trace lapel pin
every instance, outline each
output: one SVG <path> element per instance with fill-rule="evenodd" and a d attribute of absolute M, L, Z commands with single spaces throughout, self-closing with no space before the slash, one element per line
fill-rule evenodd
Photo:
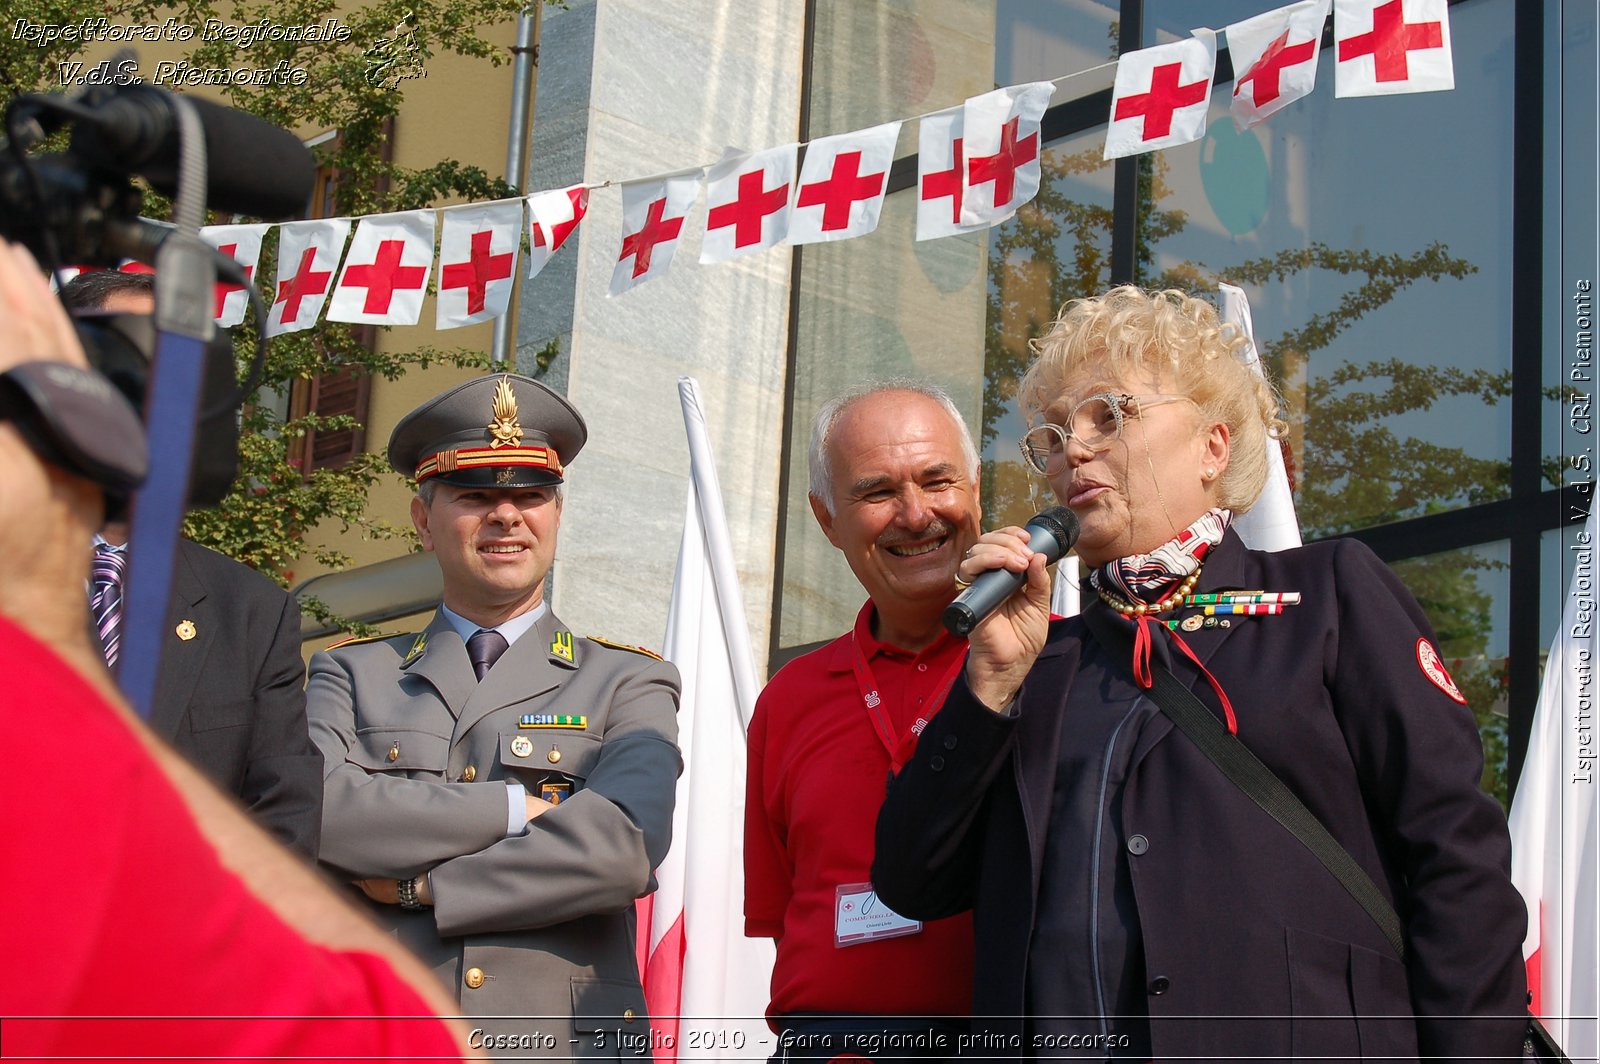
<path fill-rule="evenodd" d="M 183 641 L 189 641 L 195 638 L 197 631 L 193 622 L 188 619 L 182 619 L 175 628 L 175 632 L 179 639 Z"/>

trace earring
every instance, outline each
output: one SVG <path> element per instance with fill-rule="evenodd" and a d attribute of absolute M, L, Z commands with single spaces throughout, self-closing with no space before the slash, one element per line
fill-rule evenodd
<path fill-rule="evenodd" d="M 1205 479 L 1208 480 L 1214 479 L 1217 475 L 1217 470 L 1214 467 L 1205 469 Z"/>

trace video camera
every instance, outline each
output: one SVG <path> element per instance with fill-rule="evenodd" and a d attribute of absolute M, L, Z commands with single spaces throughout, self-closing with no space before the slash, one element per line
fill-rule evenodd
<path fill-rule="evenodd" d="M 209 101 L 134 83 L 91 86 L 77 95 L 35 94 L 19 96 L 5 107 L 5 146 L 0 155 L 0 235 L 27 246 L 53 276 L 62 265 L 113 267 L 126 258 L 156 264 L 155 316 L 78 314 L 75 323 L 90 363 L 152 420 L 150 375 L 164 343 L 176 337 L 204 348 L 186 506 L 215 505 L 237 474 L 237 409 L 251 386 L 239 387 L 231 339 L 215 330 L 212 319 L 213 286 L 218 274 L 248 291 L 259 323 L 265 310 L 236 262 L 205 245 L 197 233 L 207 207 L 275 219 L 298 215 L 309 201 L 316 166 L 298 138 L 258 118 Z M 43 457 L 103 485 L 114 509 L 145 479 L 143 439 L 107 447 L 104 437 L 122 419 L 110 413 L 90 417 L 92 388 L 76 388 L 70 404 L 76 416 L 65 417 L 67 396 L 53 392 L 50 382 L 62 375 L 23 375 L 27 380 L 0 383 L 0 416 L 16 423 Z M 174 201 L 175 226 L 138 217 L 142 196 L 129 179 L 136 174 Z M 65 153 L 30 155 L 28 151 L 64 127 L 71 131 Z M 258 329 L 255 378 L 264 354 L 264 339 Z"/>

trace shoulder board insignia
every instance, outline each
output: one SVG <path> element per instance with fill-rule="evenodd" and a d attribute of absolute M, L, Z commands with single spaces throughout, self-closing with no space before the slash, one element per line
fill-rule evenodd
<path fill-rule="evenodd" d="M 619 643 L 597 636 L 591 636 L 586 637 L 591 641 L 610 648 L 639 654 L 659 661 L 664 660 L 660 655 L 648 649 L 638 646 Z"/>
<path fill-rule="evenodd" d="M 330 644 L 324 648 L 325 652 L 349 646 L 382 641 L 395 638 L 395 635 L 374 635 L 370 636 L 353 636 Z"/>

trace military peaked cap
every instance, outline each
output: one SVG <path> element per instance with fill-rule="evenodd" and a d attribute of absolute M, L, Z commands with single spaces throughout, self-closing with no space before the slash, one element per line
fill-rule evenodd
<path fill-rule="evenodd" d="M 390 438 L 387 454 L 393 469 L 422 483 L 434 479 L 463 487 L 530 487 L 562 483 L 564 465 L 572 460 L 587 441 L 586 423 L 567 399 L 535 380 L 516 374 L 503 373 L 468 381 L 426 402 L 400 420 Z"/>

